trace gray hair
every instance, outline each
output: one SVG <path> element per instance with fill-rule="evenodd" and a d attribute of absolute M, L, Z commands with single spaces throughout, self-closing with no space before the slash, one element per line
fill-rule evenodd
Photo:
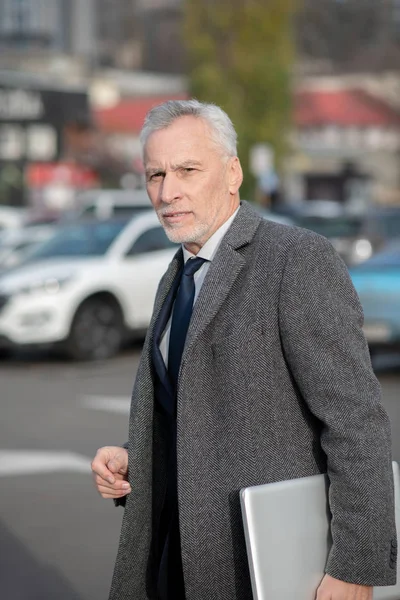
<path fill-rule="evenodd" d="M 197 100 L 194 99 L 190 100 L 171 100 L 157 106 L 152 109 L 147 113 L 143 127 L 140 135 L 140 139 L 143 150 L 150 135 L 154 132 L 168 127 L 177 119 L 184 116 L 193 116 L 204 120 L 209 126 L 211 130 L 213 140 L 223 151 L 226 156 L 233 157 L 237 155 L 237 134 L 230 118 L 221 108 L 214 104 L 208 103 L 202 103 Z"/>

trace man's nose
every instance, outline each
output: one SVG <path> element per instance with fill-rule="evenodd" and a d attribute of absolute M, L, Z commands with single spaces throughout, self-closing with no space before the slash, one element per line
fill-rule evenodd
<path fill-rule="evenodd" d="M 169 203 L 180 198 L 181 196 L 179 181 L 175 173 L 171 172 L 165 174 L 162 185 L 161 192 L 161 198 L 162 202 Z"/>

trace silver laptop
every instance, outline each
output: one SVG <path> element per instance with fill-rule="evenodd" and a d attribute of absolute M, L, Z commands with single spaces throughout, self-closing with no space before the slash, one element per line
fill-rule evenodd
<path fill-rule="evenodd" d="M 323 474 L 304 478 L 241 489 L 240 496 L 246 542 L 254 600 L 315 600 L 316 591 L 323 576 L 328 553 L 331 545 L 330 526 L 330 514 L 327 499 L 327 478 Z M 400 564 L 397 565 L 397 585 L 374 588 L 374 600 L 400 600 Z M 395 488 L 396 526 L 398 532 L 400 525 L 400 476 L 398 463 L 393 462 Z"/>

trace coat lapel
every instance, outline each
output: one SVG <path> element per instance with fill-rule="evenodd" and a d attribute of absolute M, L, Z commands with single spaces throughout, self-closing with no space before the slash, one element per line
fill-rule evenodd
<path fill-rule="evenodd" d="M 168 292 L 162 304 L 157 318 L 154 325 L 154 330 L 152 348 L 152 356 L 155 369 L 162 384 L 170 394 L 172 392 L 172 388 L 166 366 L 159 347 L 161 338 L 169 319 L 174 300 L 179 284 L 180 278 L 179 274 L 181 270 L 180 267 L 173 279 Z M 168 284 L 166 284 L 166 289 L 169 284 L 170 279 L 168 276 Z"/>
<path fill-rule="evenodd" d="M 194 308 L 187 336 L 183 357 L 189 352 L 191 347 L 198 337 L 219 311 L 240 272 L 245 267 L 246 261 L 243 255 L 238 250 L 250 243 L 261 221 L 261 217 L 254 211 L 248 203 L 243 201 L 240 209 L 230 228 L 224 238 L 208 271 Z M 149 343 L 146 350 L 149 354 L 149 359 L 153 358 L 154 366 L 162 382 L 169 386 L 168 374 L 158 348 L 160 336 L 166 324 L 165 320 L 169 296 L 174 293 L 178 274 L 183 265 L 183 253 L 181 247 L 175 255 L 161 281 L 159 287 L 155 301 L 154 309 L 148 332 L 148 339 Z"/>
<path fill-rule="evenodd" d="M 152 350 L 154 343 L 155 325 L 172 284 L 182 264 L 182 251 L 180 248 L 160 282 L 156 296 L 153 313 L 144 344 L 133 390 L 129 424 L 129 479 L 133 490 L 127 497 L 122 526 L 122 530 L 110 597 L 116 600 L 121 597 L 132 598 L 147 598 L 145 575 L 148 558 L 151 553 L 153 529 L 152 512 L 153 476 L 153 448 L 158 439 L 154 437 L 154 373 L 152 361 Z M 131 561 L 126 561 L 126 554 L 133 551 L 140 562 L 139 570 L 132 569 Z"/>
<path fill-rule="evenodd" d="M 173 258 L 166 272 L 161 279 L 156 297 L 152 318 L 149 327 L 149 331 L 151 331 L 153 336 L 156 334 L 155 326 L 162 316 L 162 310 L 166 302 L 167 296 L 171 293 L 171 289 L 179 271 L 183 265 L 183 253 L 181 247 L 179 249 Z"/>
<path fill-rule="evenodd" d="M 153 375 L 152 354 L 154 343 L 155 325 L 158 319 L 166 298 L 177 275 L 183 263 L 183 254 L 181 249 L 179 249 L 161 280 L 157 291 L 153 313 L 143 348 L 132 396 L 129 436 L 130 444 L 129 442 L 130 462 L 135 462 L 137 452 L 143 452 L 145 449 L 141 436 L 143 433 L 143 440 L 147 434 L 152 440 L 152 431 L 154 400 L 154 384 Z M 141 435 L 137 434 L 141 431 Z"/>
<path fill-rule="evenodd" d="M 250 243 L 261 221 L 261 217 L 251 208 L 247 202 L 242 202 L 241 208 L 221 243 L 215 257 L 210 266 L 194 308 L 188 332 L 182 361 L 198 337 L 217 314 L 224 302 L 238 276 L 246 264 L 246 259 L 238 250 Z"/>
<path fill-rule="evenodd" d="M 169 296 L 174 293 L 174 283 L 177 279 L 177 275 L 181 269 L 183 264 L 183 253 L 180 247 L 172 260 L 166 272 L 161 279 L 156 295 L 152 317 L 148 329 L 145 343 L 143 349 L 141 363 L 146 366 L 145 370 L 151 373 L 153 365 L 162 382 L 167 382 L 168 378 L 165 365 L 158 347 L 159 339 L 163 329 L 163 323 L 167 307 L 167 300 Z"/>

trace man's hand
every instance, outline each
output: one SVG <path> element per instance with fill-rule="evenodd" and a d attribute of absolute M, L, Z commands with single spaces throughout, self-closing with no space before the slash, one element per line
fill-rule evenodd
<path fill-rule="evenodd" d="M 326 574 L 323 579 L 317 591 L 316 600 L 372 600 L 373 596 L 373 587 L 368 586 L 353 584 L 338 580 Z"/>
<path fill-rule="evenodd" d="M 114 499 L 123 497 L 132 491 L 128 482 L 128 453 L 125 448 L 117 447 L 104 447 L 99 449 L 91 465 L 93 473 L 95 484 L 99 493 L 103 498 L 110 499 Z"/>

